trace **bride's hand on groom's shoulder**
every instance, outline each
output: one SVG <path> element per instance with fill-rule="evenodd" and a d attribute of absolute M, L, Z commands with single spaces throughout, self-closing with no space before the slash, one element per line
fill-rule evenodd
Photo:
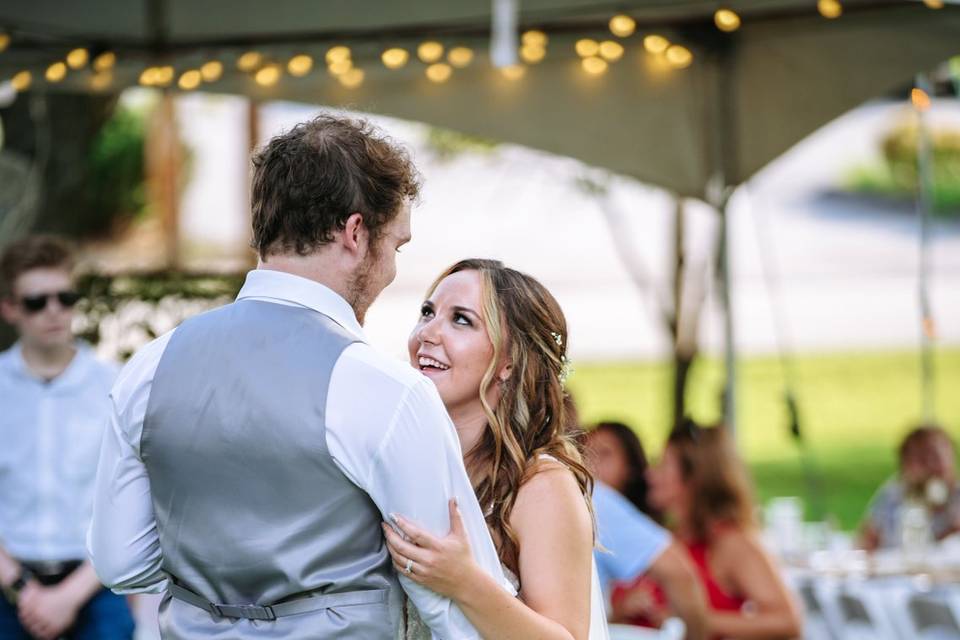
<path fill-rule="evenodd" d="M 459 591 L 469 584 L 474 573 L 482 570 L 473 558 L 468 536 L 455 500 L 449 500 L 451 530 L 448 535 L 441 538 L 434 536 L 397 514 L 392 514 L 393 527 L 386 523 L 382 525 L 394 566 L 399 573 L 437 593 L 455 600 L 459 599 Z"/>

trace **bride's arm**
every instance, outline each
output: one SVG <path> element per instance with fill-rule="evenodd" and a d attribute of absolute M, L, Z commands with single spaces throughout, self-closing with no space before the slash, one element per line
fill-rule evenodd
<path fill-rule="evenodd" d="M 525 640 L 532 638 L 547 640 L 587 640 L 589 629 L 593 537 L 590 518 L 585 502 L 571 473 L 557 464 L 552 464 L 528 481 L 519 492 L 510 522 L 519 540 L 519 567 L 523 600 L 512 597 L 480 569 L 472 559 L 455 510 L 451 515 L 453 529 L 447 538 L 436 539 L 400 517 L 397 524 L 415 545 L 404 541 L 390 528 L 386 528 L 388 543 L 398 570 L 403 571 L 409 558 L 414 561 L 411 579 L 453 599 L 484 639 Z"/>

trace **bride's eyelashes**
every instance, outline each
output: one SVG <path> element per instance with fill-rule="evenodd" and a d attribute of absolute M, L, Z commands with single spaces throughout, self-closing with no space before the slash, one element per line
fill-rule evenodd
<path fill-rule="evenodd" d="M 456 309 L 452 310 L 451 320 L 452 324 L 469 327 L 474 327 L 474 321 L 470 318 L 468 314 Z M 420 309 L 420 317 L 421 321 L 432 318 L 435 314 L 435 310 L 431 302 L 424 302 Z"/>

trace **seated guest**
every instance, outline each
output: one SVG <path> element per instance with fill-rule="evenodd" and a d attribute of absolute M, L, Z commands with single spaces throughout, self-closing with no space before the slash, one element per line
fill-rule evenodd
<path fill-rule="evenodd" d="M 633 582 L 642 578 L 653 580 L 662 587 L 658 610 L 665 614 L 655 622 L 660 623 L 669 611 L 682 619 L 686 626 L 687 638 L 696 639 L 705 637 L 705 599 L 694 568 L 682 546 L 675 541 L 671 535 L 617 491 L 603 483 L 603 478 L 611 479 L 612 475 L 603 469 L 605 458 L 594 455 L 596 451 L 591 445 L 596 432 L 591 432 L 587 437 L 587 463 L 598 479 L 594 487 L 593 501 L 597 525 L 599 546 L 595 553 L 600 582 L 609 603 L 610 593 L 622 581 Z M 629 622 L 636 613 L 629 602 L 623 607 L 615 607 L 609 615 L 612 622 Z"/>
<path fill-rule="evenodd" d="M 102 588 L 86 555 L 85 536 L 92 510 L 93 488 L 101 438 L 110 414 L 109 392 L 115 376 L 114 368 L 97 360 L 90 349 L 74 340 L 71 330 L 73 307 L 78 298 L 73 288 L 71 251 L 59 239 L 37 236 L 11 244 L 0 259 L 0 309 L 4 319 L 16 328 L 20 342 L 0 355 L 0 544 L 0 639 L 14 640 L 66 638 L 70 640 L 116 640 L 132 638 L 133 622 L 125 600 Z"/>
<path fill-rule="evenodd" d="M 635 507 L 658 523 L 662 522 L 662 514 L 650 505 L 647 498 L 648 486 L 646 475 L 648 461 L 642 444 L 638 436 L 628 425 L 611 420 L 599 423 L 586 434 L 585 451 L 597 480 L 614 489 L 630 501 Z"/>
<path fill-rule="evenodd" d="M 669 438 L 660 460 L 648 473 L 650 503 L 662 510 L 674 527 L 675 534 L 684 544 L 697 569 L 708 598 L 707 628 L 710 636 L 716 638 L 790 638 L 801 635 L 801 619 L 799 611 L 770 555 L 762 548 L 754 518 L 754 506 L 747 472 L 736 451 L 733 440 L 724 427 L 703 428 L 686 418 Z"/>
<path fill-rule="evenodd" d="M 954 533 L 960 532 L 960 484 L 956 472 L 956 448 L 946 431 L 935 425 L 925 425 L 912 430 L 902 442 L 898 450 L 899 466 L 898 475 L 888 480 L 877 492 L 870 504 L 861 532 L 861 545 L 868 550 L 900 547 L 902 540 L 901 515 L 909 502 L 918 505 L 926 511 L 932 540 L 941 540 Z"/>

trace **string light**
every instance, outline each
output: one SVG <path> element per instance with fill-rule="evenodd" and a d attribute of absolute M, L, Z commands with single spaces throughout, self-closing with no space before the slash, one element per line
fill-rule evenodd
<path fill-rule="evenodd" d="M 437 41 L 424 41 L 417 46 L 416 56 L 427 65 L 426 74 L 431 82 L 442 83 L 450 79 L 455 68 L 462 68 L 471 64 L 475 54 L 471 48 L 460 46 L 450 49 L 443 63 L 445 46 Z M 625 52 L 623 45 L 613 40 L 597 41 L 590 38 L 581 38 L 574 44 L 584 70 L 591 75 L 601 75 L 609 69 L 609 64 L 621 60 Z M 364 72 L 354 67 L 349 46 L 339 45 L 330 48 L 325 56 L 330 71 L 345 86 L 352 88 L 360 86 L 364 80 Z M 694 54 L 686 47 L 671 44 L 667 38 L 651 33 L 643 38 L 644 50 L 656 55 L 664 54 L 662 59 L 673 68 L 680 69 L 691 66 Z M 236 60 L 237 69 L 246 72 L 257 70 L 253 77 L 260 86 L 269 87 L 278 83 L 283 74 L 282 63 L 262 65 L 265 57 L 259 51 L 243 52 Z M 223 62 L 214 60 L 180 74 L 177 84 L 183 90 L 194 90 L 203 82 L 214 82 L 220 79 L 224 71 Z M 537 64 L 545 58 L 548 36 L 542 31 L 534 29 L 521 33 L 520 58 L 527 64 Z M 81 69 L 90 62 L 89 50 L 77 47 L 67 54 L 64 62 L 51 63 L 44 75 L 49 82 L 61 82 L 70 69 Z M 112 74 L 106 73 L 116 65 L 117 57 L 113 51 L 104 51 L 92 58 L 91 69 L 97 72 L 91 76 L 90 86 L 96 89 L 106 89 L 113 81 Z M 139 77 L 140 84 L 148 86 L 166 86 L 173 82 L 176 74 L 172 66 L 144 68 Z M 388 69 L 400 69 L 408 64 L 411 54 L 406 48 L 392 47 L 383 51 L 380 58 Z M 713 16 L 718 29 L 730 33 L 743 25 L 737 12 L 727 8 L 719 8 Z M 310 55 L 298 54 L 289 59 L 285 66 L 290 75 L 301 77 L 312 72 L 314 61 Z M 636 32 L 636 20 L 623 14 L 610 18 L 609 29 L 617 37 L 628 37 Z M 818 11 L 826 18 L 836 18 L 842 14 L 841 0 L 817 0 Z M 498 69 L 506 79 L 517 80 L 526 75 L 526 65 L 516 64 Z M 14 88 L 20 92 L 33 83 L 30 72 L 22 71 L 15 76 Z M 8 48 L 12 37 L 0 31 L 0 52 Z M 943 0 L 922 0 L 932 10 L 944 7 Z M 929 96 L 916 88 L 912 96 L 916 107 L 917 92 L 925 96 L 929 109 Z"/>
<path fill-rule="evenodd" d="M 332 75 L 340 77 L 353 69 L 353 64 L 351 59 L 347 58 L 347 59 L 336 60 L 328 65 L 328 69 Z"/>
<path fill-rule="evenodd" d="M 272 87 L 278 83 L 282 74 L 281 69 L 278 64 L 268 64 L 257 71 L 254 77 L 256 83 L 264 87 Z"/>
<path fill-rule="evenodd" d="M 9 46 L 11 39 L 9 35 L 0 31 L 0 52 L 5 51 Z"/>
<path fill-rule="evenodd" d="M 599 50 L 600 57 L 609 62 L 615 62 L 621 59 L 624 54 L 624 47 L 617 42 L 608 40 L 600 43 Z"/>
<path fill-rule="evenodd" d="M 382 53 L 381 58 L 384 65 L 389 69 L 399 69 L 406 65 L 409 59 L 409 52 L 402 48 L 390 48 Z"/>
<path fill-rule="evenodd" d="M 520 56 L 527 64 L 536 64 L 542 61 L 546 55 L 546 49 L 540 45 L 523 45 L 520 50 Z"/>
<path fill-rule="evenodd" d="M 201 76 L 204 81 L 208 83 L 212 83 L 218 81 L 222 76 L 224 68 L 221 62 L 216 60 L 212 60 L 203 64 L 200 69 Z"/>
<path fill-rule="evenodd" d="M 56 83 L 61 81 L 66 77 L 67 71 L 67 65 L 62 62 L 57 62 L 52 64 L 46 69 L 45 76 L 46 80 L 52 83 Z"/>
<path fill-rule="evenodd" d="M 139 77 L 139 83 L 144 86 L 153 86 L 157 84 L 157 75 L 158 69 L 155 67 L 148 67 L 142 71 Z"/>
<path fill-rule="evenodd" d="M 521 44 L 525 46 L 533 46 L 546 47 L 548 40 L 547 35 L 543 32 L 539 30 L 528 30 L 521 35 Z"/>
<path fill-rule="evenodd" d="M 583 69 L 588 73 L 592 75 L 599 75 L 607 71 L 608 67 L 608 63 L 603 59 L 595 56 L 591 56 L 583 59 L 581 62 Z"/>
<path fill-rule="evenodd" d="M 526 67 L 518 64 L 510 65 L 500 68 L 500 71 L 503 76 L 509 80 L 514 81 L 523 78 L 526 72 Z"/>
<path fill-rule="evenodd" d="M 431 64 L 439 61 L 443 55 L 444 51 L 444 47 L 441 43 L 434 41 L 427 41 L 419 44 L 417 51 L 419 59 L 426 64 Z"/>
<path fill-rule="evenodd" d="M 843 9 L 839 0 L 818 0 L 817 6 L 818 10 L 822 16 L 828 19 L 834 19 L 840 17 L 842 14 Z"/>
<path fill-rule="evenodd" d="M 732 9 L 722 8 L 716 11 L 714 15 L 714 21 L 718 29 L 725 32 L 732 32 L 737 30 L 741 25 L 741 20 L 738 14 L 731 10 Z"/>
<path fill-rule="evenodd" d="M 351 60 L 351 51 L 348 46 L 338 45 L 330 48 L 326 53 L 325 59 L 328 66 L 338 63 Z"/>
<path fill-rule="evenodd" d="M 652 54 L 657 55 L 664 53 L 669 48 L 670 44 L 669 40 L 661 35 L 647 35 L 643 41 L 644 47 L 646 51 Z"/>
<path fill-rule="evenodd" d="M 594 40 L 587 38 L 578 40 L 575 44 L 575 49 L 578 55 L 583 58 L 595 56 L 599 53 L 599 44 Z"/>
<path fill-rule="evenodd" d="M 288 61 L 287 68 L 290 74 L 297 77 L 303 77 L 311 72 L 313 65 L 313 60 L 311 56 L 304 54 L 300 54 L 293 57 Z"/>
<path fill-rule="evenodd" d="M 613 17 L 609 23 L 609 28 L 613 35 L 623 38 L 628 37 L 634 33 L 636 29 L 636 23 L 634 19 L 626 15 L 621 14 Z"/>
<path fill-rule="evenodd" d="M 102 91 L 108 88 L 112 84 L 113 78 L 112 74 L 108 69 L 103 71 L 100 71 L 94 74 L 90 82 L 92 88 L 97 91 Z"/>
<path fill-rule="evenodd" d="M 666 51 L 665 56 L 670 65 L 677 69 L 682 69 L 688 67 L 692 63 L 693 55 L 689 49 L 680 45 L 671 45 Z"/>
<path fill-rule="evenodd" d="M 93 61 L 93 67 L 95 71 L 100 72 L 106 71 L 113 68 L 117 59 L 116 54 L 110 51 L 106 51 L 96 56 Z"/>
<path fill-rule="evenodd" d="M 358 68 L 353 68 L 338 77 L 339 82 L 345 87 L 351 89 L 358 88 L 363 83 L 365 74 L 363 70 Z"/>
<path fill-rule="evenodd" d="M 255 51 L 249 51 L 242 54 L 237 61 L 237 67 L 240 71 L 247 72 L 251 72 L 261 64 L 263 55 Z"/>
<path fill-rule="evenodd" d="M 467 47 L 460 46 L 452 49 L 448 52 L 447 59 L 452 66 L 458 68 L 465 68 L 471 63 L 474 57 L 474 53 L 473 50 Z"/>
<path fill-rule="evenodd" d="M 427 67 L 426 71 L 426 75 L 429 80 L 435 83 L 444 83 L 452 76 L 453 68 L 449 65 L 445 63 L 435 63 Z"/>
<path fill-rule="evenodd" d="M 924 112 L 929 110 L 931 106 L 931 98 L 927 92 L 920 88 L 913 88 L 911 92 L 911 101 L 914 107 L 917 111 Z"/>
<path fill-rule="evenodd" d="M 165 65 L 156 68 L 156 84 L 159 86 L 166 86 L 172 83 L 175 74 L 173 66 Z"/>
<path fill-rule="evenodd" d="M 28 89 L 32 83 L 32 74 L 28 71 L 24 70 L 19 72 L 12 77 L 11 81 L 11 85 L 15 91 L 22 92 Z"/>
<path fill-rule="evenodd" d="M 196 89 L 201 84 L 203 80 L 201 72 L 195 69 L 191 69 L 184 72 L 180 77 L 178 81 L 178 86 L 182 89 L 188 91 Z"/>
<path fill-rule="evenodd" d="M 83 68 L 87 64 L 89 57 L 88 51 L 84 48 L 76 48 L 69 52 L 66 58 L 66 61 L 70 68 L 76 70 Z"/>

